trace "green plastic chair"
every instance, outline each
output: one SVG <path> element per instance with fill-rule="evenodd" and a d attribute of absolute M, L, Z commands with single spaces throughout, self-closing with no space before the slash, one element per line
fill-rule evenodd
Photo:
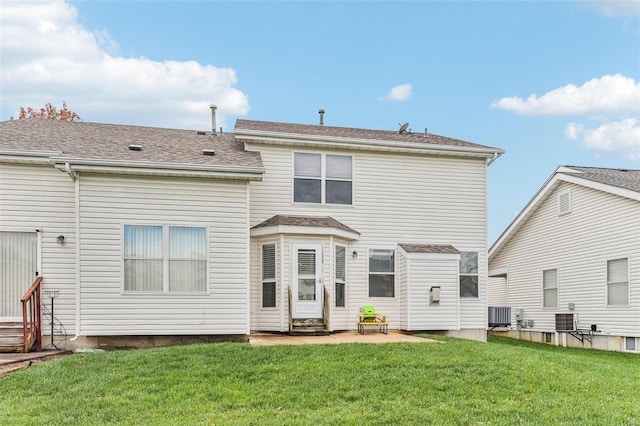
<path fill-rule="evenodd" d="M 363 311 L 363 314 L 368 315 L 374 315 L 376 314 L 374 306 L 370 305 L 366 305 L 362 307 Z M 365 317 L 362 321 L 369 322 L 375 322 L 376 318 L 374 317 Z"/>

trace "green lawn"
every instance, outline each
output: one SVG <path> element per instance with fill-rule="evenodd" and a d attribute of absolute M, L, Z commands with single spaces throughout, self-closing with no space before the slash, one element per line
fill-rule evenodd
<path fill-rule="evenodd" d="M 377 345 L 361 344 L 251 347 L 247 344 L 215 344 L 128 351 L 80 354 L 36 365 L 0 378 L 0 425 L 132 424 L 215 425 L 349 424 L 366 425 L 480 424 L 491 425 L 537 424 L 640 425 L 640 355 L 563 348 L 492 337 L 488 343 L 441 338 L 442 343 L 426 344 L 405 343 Z"/>

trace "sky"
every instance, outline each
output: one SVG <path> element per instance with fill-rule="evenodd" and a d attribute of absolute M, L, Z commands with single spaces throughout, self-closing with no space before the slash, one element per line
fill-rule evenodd
<path fill-rule="evenodd" d="M 237 118 L 317 125 L 319 109 L 325 109 L 324 125 L 374 129 L 397 130 L 405 122 L 413 132 L 428 132 L 503 149 L 507 152 L 488 168 L 488 244 L 492 244 L 560 165 L 640 169 L 640 0 L 624 1 L 246 1 L 1 1 L 0 6 L 0 121 L 17 115 L 21 106 L 39 108 L 50 102 L 60 108 L 63 102 L 86 121 L 200 130 L 211 129 L 210 104 L 217 104 L 217 124 L 230 132 Z"/>

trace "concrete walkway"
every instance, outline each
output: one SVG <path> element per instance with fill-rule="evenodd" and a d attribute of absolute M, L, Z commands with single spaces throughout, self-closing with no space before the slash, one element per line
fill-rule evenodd
<path fill-rule="evenodd" d="M 292 336 L 281 334 L 253 334 L 249 336 L 249 340 L 250 344 L 255 346 L 274 345 L 292 345 L 315 344 L 367 343 L 373 343 L 377 344 L 386 343 L 396 343 L 400 342 L 411 343 L 436 343 L 435 340 L 419 337 L 393 330 L 390 330 L 388 334 L 384 334 L 371 330 L 362 335 L 354 331 L 339 332 L 333 333 L 327 336 Z"/>

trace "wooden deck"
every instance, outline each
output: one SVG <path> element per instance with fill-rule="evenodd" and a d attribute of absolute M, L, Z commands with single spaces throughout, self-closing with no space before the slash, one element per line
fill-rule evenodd
<path fill-rule="evenodd" d="M 44 350 L 46 351 L 23 353 L 0 353 L 0 377 L 19 369 L 27 367 L 35 363 L 43 362 L 49 360 L 71 355 L 72 351 L 56 350 Z"/>

